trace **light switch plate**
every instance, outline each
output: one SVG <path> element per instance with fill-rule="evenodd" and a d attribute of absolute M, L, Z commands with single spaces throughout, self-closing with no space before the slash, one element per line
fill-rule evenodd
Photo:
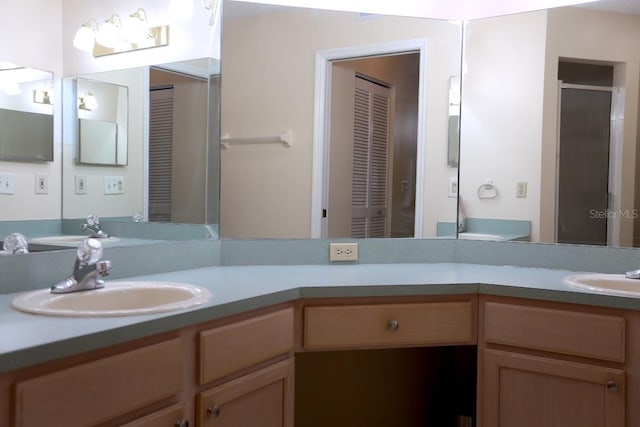
<path fill-rule="evenodd" d="M 46 174 L 35 174 L 35 194 L 48 194 L 48 175 Z"/>
<path fill-rule="evenodd" d="M 87 177 L 83 175 L 75 175 L 75 194 L 81 195 L 82 194 L 87 194 Z"/>

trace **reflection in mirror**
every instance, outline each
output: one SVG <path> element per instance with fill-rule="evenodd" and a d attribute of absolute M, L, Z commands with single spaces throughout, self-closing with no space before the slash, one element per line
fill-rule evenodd
<path fill-rule="evenodd" d="M 602 6 L 614 6 L 617 2 L 593 2 L 580 7 L 566 7 L 472 21 L 466 25 L 463 65 L 461 141 L 460 200 L 465 209 L 467 232 L 474 236 L 489 234 L 505 239 L 616 246 L 638 246 L 640 242 L 638 215 L 640 186 L 636 185 L 640 150 L 636 150 L 640 72 L 640 51 L 636 48 L 640 35 L 640 9 L 626 13 L 603 10 Z"/>
<path fill-rule="evenodd" d="M 76 93 L 78 97 L 78 153 L 77 162 L 84 164 L 109 165 L 127 165 L 127 150 L 128 90 L 126 86 L 80 78 L 76 78 Z"/>
<path fill-rule="evenodd" d="M 232 145 L 222 152 L 221 235 L 225 237 L 252 238 L 367 237 L 435 237 L 443 224 L 456 222 L 456 193 L 450 191 L 449 182 L 457 176 L 457 168 L 448 165 L 449 79 L 460 72 L 461 26 L 447 21 L 339 12 L 225 1 L 223 18 L 223 48 L 222 133 L 247 140 L 256 139 L 255 144 Z M 291 148 L 280 144 L 257 144 L 262 137 L 276 135 L 288 130 L 296 137 Z M 455 237 L 455 227 L 447 235 Z"/>
<path fill-rule="evenodd" d="M 53 161 L 53 73 L 32 69 L 11 64 L 0 63 L 0 159 L 24 161 Z"/>
<path fill-rule="evenodd" d="M 214 233 L 218 222 L 219 94 L 219 61 L 209 58 L 176 63 L 97 73 L 76 78 L 80 81 L 100 82 L 112 88 L 125 88 L 128 92 L 128 111 L 120 123 L 125 123 L 128 158 L 126 165 L 116 165 L 75 163 L 73 150 L 65 144 L 63 155 L 65 167 L 63 171 L 63 218 L 81 220 L 92 214 L 98 214 L 106 229 L 109 222 L 129 222 L 141 220 L 147 221 L 214 225 Z M 79 106 L 71 79 L 65 79 L 63 91 L 66 100 L 75 107 Z M 65 143 L 72 139 L 78 121 L 64 120 L 63 131 Z M 158 90 L 172 88 L 173 98 L 158 107 L 155 95 Z M 98 105 L 97 111 L 102 110 L 102 101 L 92 89 Z M 100 116 L 103 122 L 113 123 L 116 117 L 107 118 Z M 111 182 L 116 182 L 116 191 L 108 191 Z M 116 99 L 127 99 L 126 94 L 120 93 Z M 159 159 L 158 154 L 169 154 L 163 159 Z M 118 143 L 122 128 L 118 125 Z M 85 93 L 78 89 L 77 98 Z M 112 125 L 100 123 L 106 127 L 113 129 Z M 158 111 L 166 113 L 158 117 Z"/>

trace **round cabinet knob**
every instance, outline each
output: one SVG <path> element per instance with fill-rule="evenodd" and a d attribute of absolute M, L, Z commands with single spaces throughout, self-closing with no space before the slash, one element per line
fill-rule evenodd
<path fill-rule="evenodd" d="M 189 427 L 189 423 L 188 420 L 178 420 L 174 425 L 174 427 Z"/>
<path fill-rule="evenodd" d="M 399 329 L 399 324 L 398 320 L 390 320 L 388 326 L 390 331 L 395 331 Z"/>
<path fill-rule="evenodd" d="M 611 380 L 609 381 L 608 381 L 606 385 L 608 391 L 615 392 L 619 391 L 619 387 L 617 383 L 615 381 Z"/>
<path fill-rule="evenodd" d="M 215 416 L 218 416 L 220 412 L 220 408 L 217 406 L 211 406 L 213 407 L 208 407 L 206 411 L 207 411 L 207 414 Z"/>

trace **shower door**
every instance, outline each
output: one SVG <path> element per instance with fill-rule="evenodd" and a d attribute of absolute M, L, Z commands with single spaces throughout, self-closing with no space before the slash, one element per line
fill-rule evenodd
<path fill-rule="evenodd" d="M 607 223 L 610 215 L 615 214 L 609 211 L 609 169 L 611 106 L 612 93 L 611 88 L 571 85 L 561 85 L 559 148 L 558 157 L 557 222 L 557 242 L 564 243 L 599 245 L 607 245 Z"/>

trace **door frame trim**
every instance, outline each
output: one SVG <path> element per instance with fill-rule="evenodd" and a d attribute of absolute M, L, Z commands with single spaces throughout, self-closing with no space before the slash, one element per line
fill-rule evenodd
<path fill-rule="evenodd" d="M 427 103 L 426 91 L 427 39 L 418 38 L 377 44 L 318 50 L 315 59 L 314 106 L 312 186 L 311 215 L 311 238 L 327 238 L 327 220 L 323 217 L 322 212 L 328 201 L 328 173 L 324 172 L 329 160 L 330 114 L 331 67 L 333 61 L 351 59 L 362 57 L 418 52 L 420 56 L 417 141 L 415 214 L 414 237 L 419 238 L 423 236 L 424 194 L 426 119 L 425 115 Z"/>

